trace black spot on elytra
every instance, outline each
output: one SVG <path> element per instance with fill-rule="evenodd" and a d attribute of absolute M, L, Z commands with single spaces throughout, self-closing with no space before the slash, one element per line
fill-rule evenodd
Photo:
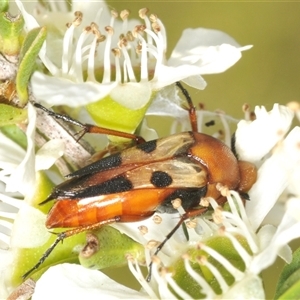
<path fill-rule="evenodd" d="M 130 180 L 129 180 L 123 176 L 118 176 L 102 183 L 89 186 L 85 186 L 84 178 L 76 179 L 75 177 L 77 188 L 71 188 L 61 189 L 63 185 L 57 186 L 51 195 L 51 199 L 60 198 L 80 199 L 85 198 L 92 197 L 100 195 L 105 195 L 115 193 L 119 193 L 131 190 L 133 186 Z M 81 186 L 81 180 L 82 182 L 82 188 L 78 188 Z M 72 187 L 72 183 L 71 186 Z"/>
<path fill-rule="evenodd" d="M 150 141 L 137 145 L 136 148 L 141 150 L 146 153 L 150 153 L 156 149 L 157 145 L 157 140 L 154 140 Z"/>
<path fill-rule="evenodd" d="M 161 188 L 169 186 L 172 182 L 173 181 L 171 176 L 167 173 L 162 171 L 154 171 L 152 175 L 150 181 L 155 187 L 157 187 Z"/>
<path fill-rule="evenodd" d="M 115 153 L 115 154 L 108 156 L 90 164 L 66 176 L 67 178 L 80 177 L 87 175 L 90 175 L 99 172 L 111 169 L 120 166 L 122 163 L 121 153 Z"/>

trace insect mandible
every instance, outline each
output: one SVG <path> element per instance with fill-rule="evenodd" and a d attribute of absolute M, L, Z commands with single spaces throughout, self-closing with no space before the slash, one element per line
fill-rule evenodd
<path fill-rule="evenodd" d="M 202 197 L 213 197 L 220 205 L 225 202 L 216 185 L 221 184 L 244 195 L 249 190 L 256 180 L 256 168 L 250 163 L 239 161 L 231 149 L 219 140 L 211 136 L 197 132 L 197 125 L 196 110 L 186 89 L 178 81 L 177 85 L 187 100 L 192 131 L 180 133 L 163 138 L 146 142 L 141 137 L 78 122 L 64 115 L 55 114 L 38 104 L 34 106 L 44 110 L 52 116 L 82 127 L 85 132 L 110 134 L 130 138 L 136 141 L 136 145 L 130 148 L 103 158 L 88 165 L 67 176 L 68 180 L 55 187 L 50 195 L 41 204 L 45 203 L 51 200 L 56 200 L 49 212 L 46 221 L 46 228 L 72 228 L 58 234 L 55 241 L 32 269 L 22 276 L 25 278 L 43 263 L 60 241 L 78 233 L 116 222 L 131 222 L 140 221 L 150 217 L 156 212 L 163 213 L 174 213 L 178 211 L 173 208 L 172 201 L 179 198 L 185 211 L 176 225 L 157 248 L 154 254 L 156 255 L 167 241 L 176 231 L 186 219 L 200 215 L 207 211 L 209 207 L 200 207 L 199 202 Z"/>

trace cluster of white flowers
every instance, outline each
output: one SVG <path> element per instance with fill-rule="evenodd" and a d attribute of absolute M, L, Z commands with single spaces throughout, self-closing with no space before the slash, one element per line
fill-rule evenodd
<path fill-rule="evenodd" d="M 192 298 L 193 296 L 172 277 L 172 269 L 175 259 L 183 261 L 185 270 L 198 286 L 198 292 L 206 299 L 218 298 L 229 299 L 260 299 L 264 297 L 263 283 L 260 276 L 261 271 L 272 265 L 278 255 L 290 263 L 292 255 L 288 242 L 300 236 L 300 194 L 298 185 L 300 161 L 300 127 L 290 129 L 294 115 L 298 116 L 300 109 L 294 105 L 284 106 L 276 104 L 269 113 L 264 107 L 255 107 L 256 120 L 252 121 L 246 118 L 237 124 L 235 149 L 240 159 L 254 163 L 258 169 L 258 180 L 249 192 L 250 199 L 245 208 L 238 192 L 226 191 L 230 211 L 223 210 L 213 198 L 208 200 L 214 211 L 212 219 L 197 216 L 194 226 L 188 229 L 189 242 L 181 229 L 176 232 L 159 253 L 157 258 L 152 257 L 153 249 L 145 248 L 147 263 L 153 259 L 152 277 L 150 282 L 146 281 L 135 258 L 128 258 L 128 266 L 143 288 L 139 291 L 134 291 L 117 283 L 99 271 L 86 269 L 78 265 L 63 264 L 52 267 L 38 280 L 32 299 L 55 299 L 62 293 L 73 299 L 123 298 L 138 299 Z M 122 12 L 118 21 L 116 12 L 109 12 L 103 2 L 74 2 L 72 13 L 46 12 L 41 6 L 34 17 L 26 11 L 21 1 L 15 0 L 25 20 L 27 30 L 43 25 L 56 27 L 57 36 L 51 36 L 51 43 L 45 43 L 40 52 L 40 58 L 48 72 L 35 71 L 31 80 L 34 98 L 48 106 L 61 105 L 80 107 L 96 102 L 107 97 L 132 111 L 152 104 L 146 113 L 153 115 L 174 117 L 173 131 L 179 119 L 183 130 L 187 129 L 187 113 L 179 105 L 179 96 L 170 85 L 180 80 L 198 89 L 204 89 L 206 84 L 201 75 L 223 72 L 239 60 L 242 51 L 251 47 L 241 47 L 229 36 L 219 31 L 200 28 L 185 30 L 169 59 L 165 59 L 166 47 L 166 31 L 161 21 L 154 15 L 149 16 L 146 9 L 140 10 L 140 16 L 144 23 L 140 26 L 138 21 L 129 19 L 127 10 Z M 41 170 L 48 170 L 64 152 L 65 144 L 60 140 L 51 140 L 36 152 L 35 145 L 36 109 L 28 102 L 27 146 L 26 150 L 0 132 L 0 298 L 7 297 L 12 288 L 10 267 L 19 249 L 36 247 L 43 244 L 50 237 L 44 225 L 45 215 L 33 206 L 33 200 Z M 141 223 L 113 225 L 144 246 L 154 241 L 162 241 L 179 219 L 166 214 L 161 216 L 161 225 L 154 224 L 152 218 Z M 205 242 L 214 235 L 227 238 L 245 266 L 242 270 L 236 267 L 225 257 Z M 220 288 L 219 293 L 207 282 L 207 278 L 194 270 L 190 253 L 196 249 L 206 252 L 197 261 L 198 265 L 205 266 L 214 277 Z M 219 116 L 224 127 L 226 144 L 230 144 L 230 135 L 227 121 L 230 117 L 220 114 L 198 111 L 198 120 L 200 132 L 205 114 Z M 229 285 L 224 278 L 224 273 L 206 258 L 209 254 L 233 277 L 233 283 Z M 67 20 L 71 20 L 66 30 L 59 23 L 53 25 L 52 20 Z M 262 225 L 264 220 L 276 212 L 275 222 L 271 217 L 271 224 Z M 141 235 L 139 225 L 147 229 L 147 234 Z M 241 238 L 247 246 L 241 243 Z"/>

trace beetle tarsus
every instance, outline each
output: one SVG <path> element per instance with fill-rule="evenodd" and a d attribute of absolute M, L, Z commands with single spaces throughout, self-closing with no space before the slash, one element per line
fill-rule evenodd
<path fill-rule="evenodd" d="M 22 278 L 25 279 L 34 271 L 39 268 L 39 267 L 51 253 L 55 247 L 56 247 L 59 242 L 64 240 L 67 237 L 66 232 L 62 232 L 58 234 L 56 239 L 53 244 L 49 247 L 40 259 L 37 264 L 23 275 Z"/>

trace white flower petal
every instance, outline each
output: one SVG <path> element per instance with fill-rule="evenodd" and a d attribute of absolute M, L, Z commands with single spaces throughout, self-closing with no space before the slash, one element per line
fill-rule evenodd
<path fill-rule="evenodd" d="M 28 102 L 28 119 L 29 121 L 26 132 L 27 140 L 27 147 L 26 154 L 21 163 L 17 167 L 11 175 L 6 187 L 6 192 L 14 192 L 18 191 L 24 195 L 29 195 L 34 190 L 35 178 L 35 143 L 34 145 L 35 134 L 36 112 L 33 106 Z"/>
<path fill-rule="evenodd" d="M 300 150 L 298 145 L 300 144 L 300 127 L 295 127 L 288 135 L 282 144 L 273 155 L 264 162 L 258 172 L 258 179 L 257 181 L 249 192 L 249 194 L 251 201 L 248 202 L 246 208 L 249 218 L 255 230 L 259 227 L 264 218 L 273 206 L 281 194 L 287 186 L 290 176 L 296 164 L 300 163 Z"/>
<path fill-rule="evenodd" d="M 199 75 L 193 75 L 195 76 L 190 76 L 181 80 L 189 86 L 193 88 L 202 90 L 203 89 L 207 86 L 207 84 L 203 78 Z"/>
<path fill-rule="evenodd" d="M 235 147 L 240 159 L 252 162 L 256 162 L 260 160 L 273 148 L 278 141 L 282 139 L 290 127 L 294 114 L 290 108 L 276 104 L 274 104 L 273 109 L 268 113 L 264 107 L 255 107 L 256 120 L 252 122 L 243 120 L 238 123 L 237 129 L 235 134 L 236 140 Z"/>
<path fill-rule="evenodd" d="M 204 89 L 207 85 L 203 78 L 200 76 L 201 72 L 201 68 L 197 66 L 190 65 L 186 64 L 182 64 L 175 67 L 171 66 L 160 65 L 158 70 L 155 71 L 155 77 L 151 82 L 153 90 L 158 90 L 173 83 L 177 81 L 185 80 L 186 78 L 187 82 L 191 84 L 199 89 Z M 189 77 L 192 77 L 189 81 Z"/>
<path fill-rule="evenodd" d="M 101 272 L 100 271 L 87 269 L 81 266 L 73 264 L 60 264 L 48 269 L 37 282 L 35 290 L 31 300 L 66 299 L 79 300 L 86 299 L 90 300 L 109 299 L 150 299 L 147 295 L 141 292 L 136 291 L 123 286 L 112 280 Z"/>
<path fill-rule="evenodd" d="M 57 159 L 61 157 L 64 153 L 65 145 L 63 140 L 54 139 L 49 141 L 42 146 L 39 150 L 36 155 L 36 171 L 49 169 L 55 162 Z"/>
<path fill-rule="evenodd" d="M 34 17 L 26 11 L 21 1 L 19 0 L 15 0 L 15 2 L 19 9 L 20 10 L 25 22 L 26 31 L 29 31 L 35 28 L 40 27 L 40 26 Z"/>
<path fill-rule="evenodd" d="M 50 238 L 51 234 L 45 227 L 46 215 L 37 209 L 29 205 L 24 202 L 24 204 L 19 211 L 15 220 L 12 231 L 11 240 L 11 247 L 24 248 L 32 248 L 40 246 L 44 244 Z"/>
<path fill-rule="evenodd" d="M 245 299 L 265 299 L 265 296 L 263 284 L 261 277 L 259 275 L 249 274 L 248 275 L 244 277 L 241 281 L 234 283 L 232 287 L 230 287 L 229 291 L 223 295 L 221 299 L 238 299 L 236 300 Z"/>
<path fill-rule="evenodd" d="M 48 106 L 59 105 L 67 105 L 73 107 L 83 106 L 93 102 L 95 102 L 103 98 L 109 94 L 113 88 L 117 86 L 117 82 L 113 82 L 108 84 L 102 84 L 90 82 L 81 83 L 77 83 L 64 78 L 60 78 L 56 77 L 48 76 L 39 72 L 35 72 L 32 76 L 31 80 L 33 93 L 38 100 L 47 103 Z"/>
<path fill-rule="evenodd" d="M 185 29 L 180 39 L 172 52 L 171 57 L 168 61 L 168 65 L 173 66 L 178 66 L 184 64 L 189 64 L 197 66 L 200 68 L 199 74 L 206 74 L 219 73 L 225 71 L 239 60 L 241 56 L 241 51 L 250 48 L 240 48 L 240 45 L 232 38 L 228 35 L 220 31 L 211 29 L 198 28 L 196 29 Z"/>

